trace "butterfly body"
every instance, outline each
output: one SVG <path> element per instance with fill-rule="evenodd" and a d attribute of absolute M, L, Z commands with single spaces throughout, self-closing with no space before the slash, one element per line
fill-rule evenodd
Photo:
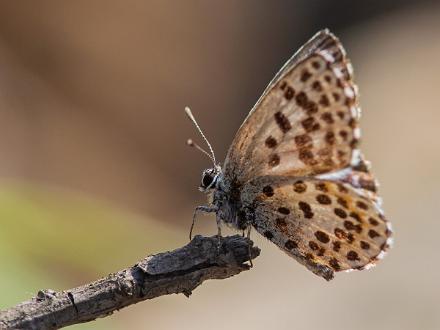
<path fill-rule="evenodd" d="M 381 199 L 376 195 L 377 185 L 369 166 L 357 148 L 360 136 L 358 122 L 360 111 L 357 99 L 357 88 L 353 82 L 351 65 L 339 40 L 326 29 L 318 33 L 293 56 L 273 79 L 238 131 L 229 150 L 223 167 L 218 166 L 204 171 L 200 189 L 211 194 L 210 207 L 205 209 L 216 213 L 218 226 L 224 223 L 238 230 L 243 230 L 252 227 L 314 273 L 328 280 L 333 279 L 334 272 L 369 268 L 382 258 L 391 243 L 391 227 L 381 209 Z"/>

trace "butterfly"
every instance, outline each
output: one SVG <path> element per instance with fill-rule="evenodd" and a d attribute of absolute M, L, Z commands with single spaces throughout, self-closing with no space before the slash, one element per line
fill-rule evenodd
<path fill-rule="evenodd" d="M 203 171 L 200 190 L 209 195 L 209 205 L 196 207 L 192 224 L 198 212 L 215 212 L 219 234 L 222 223 L 244 232 L 253 228 L 315 274 L 329 281 L 333 278 L 335 272 L 368 269 L 382 259 L 392 242 L 392 229 L 381 208 L 381 200 L 377 194 L 377 182 L 370 171 L 370 166 L 358 149 L 360 130 L 358 123 L 360 112 L 357 87 L 354 83 L 352 66 L 341 43 L 329 30 L 325 29 L 313 36 L 277 73 L 238 130 L 222 167 L 217 163 L 211 146 L 188 108 L 186 112 L 196 126 L 209 147 L 209 153 L 189 139 L 189 144 L 196 147 L 210 157 L 214 166 Z"/>

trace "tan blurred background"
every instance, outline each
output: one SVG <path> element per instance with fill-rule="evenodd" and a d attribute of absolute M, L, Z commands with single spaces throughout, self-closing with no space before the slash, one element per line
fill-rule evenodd
<path fill-rule="evenodd" d="M 363 110 L 363 149 L 380 181 L 385 209 L 395 228 L 395 246 L 386 259 L 374 270 L 339 275 L 329 284 L 315 276 L 256 234 L 254 238 L 263 251 L 252 270 L 229 280 L 207 282 L 188 299 L 183 296 L 169 296 L 130 307 L 102 320 L 74 327 L 84 329 L 440 329 L 439 246 L 440 221 L 437 212 L 440 191 L 440 104 L 438 100 L 440 84 L 440 6 L 433 1 L 371 1 L 367 2 L 323 1 L 42 1 L 34 2 L 0 1 L 0 309 L 30 298 L 43 288 L 64 289 L 85 283 L 132 264 L 145 255 L 185 244 L 194 206 L 204 203 L 204 196 L 197 191 L 201 170 L 210 165 L 207 159 L 185 146 L 186 138 L 198 136 L 182 112 L 185 105 L 190 105 L 216 150 L 217 157 L 222 160 L 237 128 L 274 74 L 302 43 L 323 27 L 328 27 L 341 38 L 353 62 Z M 214 218 L 200 217 L 197 233 L 215 234 Z"/>

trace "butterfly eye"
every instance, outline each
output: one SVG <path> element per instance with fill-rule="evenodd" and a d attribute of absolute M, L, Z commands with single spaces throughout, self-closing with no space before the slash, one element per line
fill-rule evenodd
<path fill-rule="evenodd" d="M 215 178 L 213 171 L 209 170 L 205 170 L 203 173 L 202 181 L 201 184 L 201 188 L 203 188 L 205 189 L 210 186 L 213 182 Z"/>

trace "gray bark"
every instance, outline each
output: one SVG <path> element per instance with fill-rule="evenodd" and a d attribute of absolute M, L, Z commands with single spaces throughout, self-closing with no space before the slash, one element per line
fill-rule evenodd
<path fill-rule="evenodd" d="M 55 329 L 74 324 L 86 322 L 110 315 L 116 310 L 144 300 L 175 293 L 182 293 L 189 296 L 194 289 L 207 279 L 222 279 L 230 277 L 250 268 L 246 262 L 258 256 L 260 252 L 259 247 L 253 247 L 253 242 L 246 238 L 237 235 L 224 237 L 219 240 L 217 236 L 211 237 L 196 236 L 189 244 L 173 251 L 149 256 L 139 262 L 132 267 L 111 274 L 94 282 L 78 287 L 60 292 L 49 290 L 39 291 L 36 297 L 0 312 L 0 329 Z"/>

